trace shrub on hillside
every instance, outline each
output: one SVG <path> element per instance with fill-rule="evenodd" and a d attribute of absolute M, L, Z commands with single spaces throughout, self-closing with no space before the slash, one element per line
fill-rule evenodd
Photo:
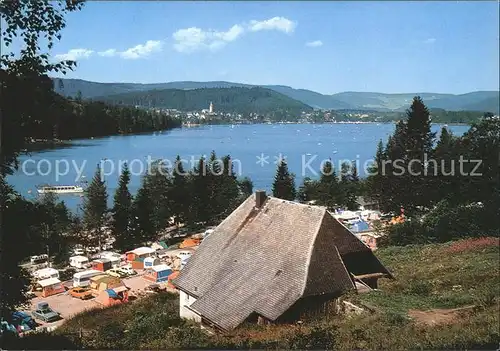
<path fill-rule="evenodd" d="M 421 244 L 430 243 L 434 241 L 432 237 L 430 237 L 426 227 L 419 221 L 414 220 L 412 221 L 406 221 L 402 223 L 392 225 L 387 228 L 386 235 L 381 238 L 378 245 L 382 247 L 391 246 L 403 246 L 415 244 Z"/>
<path fill-rule="evenodd" d="M 498 237 L 500 233 L 498 226 L 497 218 L 493 217 L 482 205 L 478 203 L 463 205 L 453 205 L 448 202 L 443 200 L 432 210 L 419 220 L 407 221 L 403 223 L 393 225 L 387 228 L 386 235 L 380 242 L 379 246 L 392 246 L 390 245 L 402 246 L 414 244 L 441 243 L 464 238 L 474 238 L 486 236 L 493 236 Z"/>

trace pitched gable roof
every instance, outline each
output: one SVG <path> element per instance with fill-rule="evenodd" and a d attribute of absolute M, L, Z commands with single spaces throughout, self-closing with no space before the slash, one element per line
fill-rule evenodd
<path fill-rule="evenodd" d="M 326 293 L 338 293 L 355 288 L 342 256 L 354 253 L 359 253 L 367 257 L 374 254 L 365 245 L 330 215 L 325 208 L 305 205 L 269 197 L 261 208 L 255 208 L 255 194 L 252 195 L 219 225 L 205 240 L 180 273 L 174 284 L 180 289 L 198 299 L 189 307 L 223 329 L 231 329 L 242 323 L 253 311 L 272 320 L 276 319 L 301 297 Z M 377 272 L 386 273 L 386 269 L 375 259 L 379 267 L 373 267 Z"/>

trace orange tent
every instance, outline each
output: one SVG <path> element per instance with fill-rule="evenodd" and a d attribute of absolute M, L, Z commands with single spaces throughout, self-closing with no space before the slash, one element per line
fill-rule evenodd
<path fill-rule="evenodd" d="M 173 273 L 168 276 L 168 280 L 167 287 L 172 289 L 176 289 L 172 282 L 172 280 L 173 280 L 179 275 L 180 271 L 174 271 Z"/>
<path fill-rule="evenodd" d="M 96 297 L 95 301 L 101 304 L 106 307 L 118 304 L 128 302 L 128 288 L 124 286 L 120 286 L 112 289 L 107 289 L 103 291 Z"/>
<path fill-rule="evenodd" d="M 185 239 L 179 246 L 180 249 L 190 247 L 197 246 L 199 245 L 201 241 L 200 239 L 192 238 L 187 238 L 189 239 Z"/>

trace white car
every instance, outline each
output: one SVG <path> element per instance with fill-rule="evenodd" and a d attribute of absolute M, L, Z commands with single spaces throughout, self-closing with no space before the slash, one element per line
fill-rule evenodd
<path fill-rule="evenodd" d="M 80 248 L 77 248 L 73 250 L 73 255 L 76 256 L 83 256 L 85 254 L 84 250 Z"/>
<path fill-rule="evenodd" d="M 105 273 L 111 276 L 117 277 L 119 278 L 123 278 L 129 275 L 130 274 L 128 274 L 119 268 L 114 268 L 107 270 Z"/>
<path fill-rule="evenodd" d="M 192 253 L 188 251 L 182 251 L 178 253 L 177 256 L 179 258 L 182 260 L 184 260 L 188 258 L 192 255 Z"/>
<path fill-rule="evenodd" d="M 123 266 L 116 269 L 120 272 L 124 272 L 123 273 L 129 276 L 137 274 L 137 272 L 129 266 Z"/>

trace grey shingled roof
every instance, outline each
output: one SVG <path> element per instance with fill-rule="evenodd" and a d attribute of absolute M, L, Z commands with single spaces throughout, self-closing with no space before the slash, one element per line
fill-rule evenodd
<path fill-rule="evenodd" d="M 351 259 L 357 275 L 362 261 L 368 262 L 372 266 L 365 269 L 363 273 L 388 273 L 369 249 L 346 228 L 330 215 L 323 207 L 311 206 L 269 197 L 262 208 L 255 208 L 255 194 L 253 194 L 218 226 L 193 255 L 173 283 L 179 288 L 198 299 L 189 307 L 226 331 L 240 325 L 253 311 L 271 320 L 276 319 L 301 297 L 329 293 L 338 293 L 356 288 L 348 272 L 352 273 L 343 261 L 343 256 L 355 255 Z"/>

